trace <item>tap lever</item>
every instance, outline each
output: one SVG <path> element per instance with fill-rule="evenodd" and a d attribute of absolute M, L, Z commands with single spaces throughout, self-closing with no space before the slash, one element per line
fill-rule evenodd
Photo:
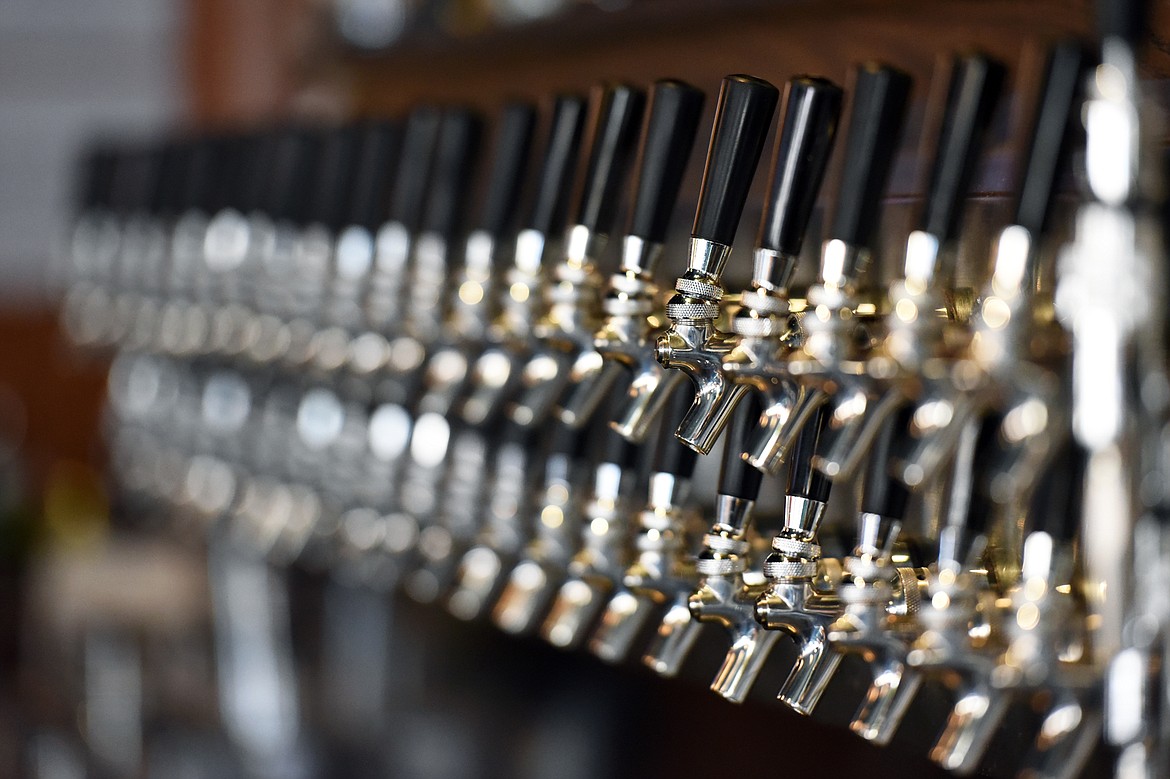
<path fill-rule="evenodd" d="M 449 240 L 458 232 L 476 155 L 479 149 L 482 132 L 482 120 L 468 109 L 454 108 L 445 111 L 441 120 L 422 224 L 422 230 Z"/>
<path fill-rule="evenodd" d="M 691 237 L 727 248 L 732 244 L 747 196 L 772 119 L 779 96 L 778 90 L 767 81 L 746 75 L 732 75 L 724 78 L 718 98 L 713 129 Z M 692 255 L 691 270 L 697 272 L 709 283 L 717 283 L 722 273 L 726 252 Z"/>
<path fill-rule="evenodd" d="M 376 230 L 387 209 L 391 183 L 396 180 L 396 172 L 393 168 L 402 139 L 402 127 L 396 123 L 380 121 L 370 121 L 361 126 L 360 133 L 361 137 L 357 160 L 357 167 L 347 217 L 348 223 L 371 231 Z"/>
<path fill-rule="evenodd" d="M 946 245 L 958 230 L 965 195 L 978 158 L 982 140 L 997 104 L 1004 76 L 1004 66 L 985 56 L 976 54 L 964 57 L 955 63 L 951 74 L 947 103 L 925 201 L 918 229 L 934 237 L 940 247 Z"/>
<path fill-rule="evenodd" d="M 858 550 L 871 556 L 879 555 L 892 544 L 909 499 L 909 492 L 901 481 L 890 475 L 889 465 L 892 448 L 909 423 L 913 408 L 904 405 L 900 410 L 886 418 L 875 435 L 869 454 L 868 466 L 864 479 L 859 518 Z"/>
<path fill-rule="evenodd" d="M 641 239 L 645 244 L 658 245 L 665 241 L 667 228 L 676 202 L 682 178 L 691 155 L 705 97 L 702 91 L 682 81 L 666 79 L 655 83 L 651 89 L 648 115 L 642 134 L 634 183 L 632 205 L 627 235 Z M 623 270 L 649 276 L 653 273 L 652 265 L 632 263 L 623 257 Z"/>
<path fill-rule="evenodd" d="M 542 235 L 547 236 L 559 233 L 564 226 L 574 171 L 578 156 L 587 108 L 587 101 L 576 95 L 559 95 L 555 101 L 548 139 L 536 192 L 525 227 Z"/>
<path fill-rule="evenodd" d="M 668 473 L 688 479 L 693 473 L 698 455 L 693 449 L 682 444 L 675 435 L 675 429 L 691 405 L 691 399 L 687 392 L 675 389 L 669 396 L 660 427 L 651 471 L 658 473 Z"/>
<path fill-rule="evenodd" d="M 316 184 L 311 193 L 309 210 L 310 220 L 332 230 L 337 230 L 344 226 L 349 197 L 353 191 L 360 140 L 360 129 L 353 125 L 342 125 L 324 130 L 317 161 Z"/>
<path fill-rule="evenodd" d="M 822 404 L 815 409 L 806 423 L 802 426 L 789 455 L 789 479 L 786 494 L 789 498 L 799 498 L 824 503 L 828 501 L 831 482 L 825 475 L 813 467 L 813 458 L 818 446 L 822 431 L 829 421 L 828 408 Z M 815 527 L 808 534 L 815 535 Z"/>
<path fill-rule="evenodd" d="M 1014 224 L 1024 227 L 1031 236 L 1041 236 L 1046 230 L 1057 180 L 1065 168 L 1072 146 L 1074 106 L 1078 104 L 1088 59 L 1083 47 L 1078 41 L 1068 40 L 1054 46 L 1049 57 L 1041 103 L 1036 112 L 1030 149 L 1022 167 L 1023 173 L 1014 211 Z"/>
<path fill-rule="evenodd" d="M 645 101 L 645 92 L 625 84 L 600 87 L 595 96 L 597 114 L 595 123 L 590 130 L 590 154 L 577 205 L 576 225 L 584 227 L 590 233 L 608 234 L 612 228 L 620 198 L 620 189 L 635 147 Z M 570 244 L 569 252 L 575 248 Z"/>
<path fill-rule="evenodd" d="M 856 76 L 841 178 L 836 206 L 828 236 L 830 242 L 839 242 L 844 252 L 826 252 L 822 260 L 821 279 L 829 286 L 839 287 L 853 280 L 859 269 L 859 250 L 867 250 L 872 244 L 880 210 L 880 198 L 889 176 L 903 125 L 912 80 L 908 74 L 890 67 L 872 63 L 860 67 Z"/>
<path fill-rule="evenodd" d="M 420 106 L 412 111 L 408 118 L 399 163 L 395 173 L 394 186 L 390 204 L 389 221 L 401 224 L 409 236 L 415 233 L 422 227 L 422 216 L 426 193 L 440 129 L 441 114 L 437 108 L 430 106 Z"/>
<path fill-rule="evenodd" d="M 726 432 L 724 453 L 719 480 L 718 494 L 732 496 L 748 501 L 754 501 L 758 494 L 762 479 L 762 473 L 747 463 L 742 456 L 748 436 L 761 411 L 758 399 L 753 395 L 744 401 L 733 413 Z"/>
<path fill-rule="evenodd" d="M 506 234 L 512 224 L 523 184 L 536 122 L 536 108 L 528 102 L 512 102 L 505 106 L 498 121 L 493 157 L 476 226 L 477 230 L 498 239 Z"/>
<path fill-rule="evenodd" d="M 758 257 L 755 283 L 766 290 L 776 292 L 786 289 L 790 281 L 796 258 L 800 253 L 809 219 L 817 198 L 834 141 L 843 93 L 840 87 L 828 80 L 810 76 L 800 76 L 788 81 L 784 113 L 781 119 L 764 213 L 756 245 L 761 250 L 778 259 L 762 267 Z"/>

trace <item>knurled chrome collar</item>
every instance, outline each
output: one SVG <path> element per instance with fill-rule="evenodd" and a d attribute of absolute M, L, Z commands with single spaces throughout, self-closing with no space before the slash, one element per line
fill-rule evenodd
<path fill-rule="evenodd" d="M 765 295 L 753 289 L 744 291 L 741 295 L 740 300 L 742 306 L 763 313 L 779 315 L 786 317 L 789 313 L 789 305 L 786 299 L 771 295 Z"/>
<path fill-rule="evenodd" d="M 747 554 L 750 549 L 750 544 L 745 540 L 733 538 L 718 534 L 709 534 L 704 537 L 703 545 L 705 549 L 716 553 L 727 554 L 743 555 Z"/>
<path fill-rule="evenodd" d="M 700 557 L 695 564 L 695 569 L 698 574 L 705 576 L 719 576 L 743 573 L 746 569 L 747 563 L 746 559 L 741 557 L 725 558 L 706 558 Z"/>
<path fill-rule="evenodd" d="M 716 303 L 725 295 L 722 286 L 684 277 L 678 277 L 675 283 L 675 290 L 687 296 L 698 298 Z"/>
<path fill-rule="evenodd" d="M 815 577 L 817 573 L 817 563 L 813 561 L 799 562 L 793 562 L 774 560 L 769 560 L 765 562 L 763 570 L 766 577 L 773 580 L 782 579 L 811 578 Z"/>
<path fill-rule="evenodd" d="M 629 298 L 606 298 L 602 304 L 603 312 L 608 315 L 617 316 L 629 316 L 646 315 L 653 311 L 654 307 L 653 301 L 649 299 Z"/>
<path fill-rule="evenodd" d="M 772 549 L 789 558 L 799 558 L 805 560 L 817 560 L 821 558 L 822 552 L 821 547 L 815 543 L 783 536 L 775 536 L 772 541 Z"/>
<path fill-rule="evenodd" d="M 700 302 L 692 303 L 672 303 L 667 303 L 666 312 L 669 318 L 673 320 L 695 320 L 702 319 L 713 320 L 719 316 L 719 306 L 715 303 Z"/>
<path fill-rule="evenodd" d="M 769 337 L 783 335 L 788 330 L 787 321 L 772 318 L 736 317 L 732 319 L 731 330 L 736 334 L 749 337 Z"/>
<path fill-rule="evenodd" d="M 911 617 L 920 611 L 922 602 L 917 573 L 915 569 L 910 567 L 897 567 L 896 571 L 902 593 L 906 614 Z"/>

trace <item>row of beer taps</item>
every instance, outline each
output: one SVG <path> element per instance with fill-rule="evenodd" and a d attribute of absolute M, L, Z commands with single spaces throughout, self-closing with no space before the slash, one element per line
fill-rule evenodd
<path fill-rule="evenodd" d="M 347 580 L 445 605 L 452 613 L 619 662 L 637 653 L 660 675 L 676 675 L 703 630 L 725 630 L 729 648 L 711 688 L 729 701 L 743 701 L 781 638 L 796 643 L 796 661 L 776 696 L 796 712 L 811 714 L 848 655 L 871 674 L 850 729 L 875 743 L 888 744 L 923 684 L 945 686 L 954 703 L 929 756 L 957 774 L 975 772 L 1011 706 L 1026 702 L 1045 711 L 1025 766 L 1036 776 L 1076 776 L 1105 727 L 1123 775 L 1158 776 L 1165 765 L 1157 659 L 1170 605 L 1164 594 L 1165 352 L 1162 335 L 1158 162 L 1140 164 L 1155 119 L 1135 77 L 1132 20 L 1120 14 L 1095 62 L 1073 41 L 1050 47 L 1036 94 L 1016 93 L 1030 129 L 1018 147 L 1005 222 L 978 290 L 955 284 L 963 215 L 1007 78 L 1003 65 L 980 53 L 940 58 L 923 117 L 922 195 L 896 280 L 877 277 L 870 265 L 913 88 L 908 74 L 881 63 L 856 67 L 847 90 L 821 77 L 796 76 L 781 91 L 759 77 L 728 75 L 719 90 L 685 267 L 664 249 L 703 113 L 703 92 L 679 80 L 598 86 L 589 99 L 558 95 L 543 127 L 543 155 L 531 165 L 541 112 L 525 102 L 501 110 L 482 183 L 477 178 L 483 122 L 469 109 L 418 107 L 402 124 L 365 121 L 338 127 L 295 126 L 177 139 L 142 149 L 100 148 L 92 156 L 69 252 L 72 282 L 61 315 L 72 340 L 86 347 L 117 347 L 110 380 L 110 456 L 128 498 L 221 526 L 277 561 L 327 565 Z M 730 295 L 722 282 L 760 159 L 782 101 L 748 288 Z M 792 288 L 832 157 L 837 174 L 813 284 Z M 1078 206 L 1075 235 L 1052 264 L 1062 234 L 1052 206 L 1075 155 L 1091 194 Z M 714 501 L 690 491 L 697 460 L 724 451 Z M 782 509 L 755 508 L 764 477 L 787 474 Z M 665 292 L 658 264 L 683 271 Z"/>

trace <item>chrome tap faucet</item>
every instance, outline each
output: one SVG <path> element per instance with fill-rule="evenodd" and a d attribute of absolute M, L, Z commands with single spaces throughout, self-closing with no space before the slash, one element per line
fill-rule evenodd
<path fill-rule="evenodd" d="M 593 349 L 593 336 L 601 321 L 600 292 L 605 283 L 597 264 L 614 225 L 623 182 L 635 147 L 645 101 L 644 92 L 627 85 L 605 85 L 594 91 L 595 123 L 590 129 L 589 157 L 582 189 L 579 193 L 574 222 L 566 232 L 563 259 L 552 267 L 549 283 L 545 288 L 545 311 L 532 329 L 538 345 L 522 370 L 520 391 L 507 413 L 513 422 L 524 427 L 538 426 L 546 420 L 568 390 L 573 375 L 581 371 L 580 359 L 588 363 L 597 356 Z M 565 422 L 581 428 L 587 420 L 585 416 L 569 414 Z"/>
<path fill-rule="evenodd" d="M 691 237 L 688 270 L 676 280 L 675 293 L 666 306 L 671 323 L 669 329 L 658 337 L 655 356 L 664 367 L 682 370 L 694 384 L 694 404 L 678 429 L 679 439 L 703 455 L 710 452 L 735 404 L 747 389 L 728 382 L 722 370 L 722 360 L 734 345 L 734 338 L 716 327 L 723 290 L 721 279 L 778 99 L 778 91 L 772 84 L 750 76 L 736 75 L 723 78 Z"/>
<path fill-rule="evenodd" d="M 815 417 L 801 429 L 790 459 L 789 485 L 785 499 L 784 526 L 772 540 L 772 552 L 764 562 L 764 571 L 769 586 L 756 602 L 756 617 L 764 627 L 792 639 L 799 647 L 796 662 L 778 695 L 779 699 L 799 713 L 811 714 L 840 661 L 840 654 L 829 650 L 827 628 L 841 613 L 841 602 L 826 584 L 817 536 L 829 494 L 830 482 L 812 467 L 812 458 L 820 432 L 825 423 L 825 410 L 823 406 L 814 411 Z"/>
<path fill-rule="evenodd" d="M 691 403 L 691 397 L 683 391 L 677 391 L 668 398 L 667 408 L 661 417 L 654 459 L 649 477 L 647 505 L 638 513 L 634 548 L 637 556 L 621 578 L 619 588 L 609 600 L 589 644 L 590 651 L 604 660 L 617 663 L 626 657 L 648 621 L 660 610 L 674 608 L 686 609 L 687 599 L 697 583 L 693 559 L 688 550 L 687 502 L 697 454 L 676 439 L 675 430 Z"/>
<path fill-rule="evenodd" d="M 899 533 L 909 494 L 901 483 L 891 478 L 886 471 L 889 450 L 906 421 L 904 410 L 887 417 L 872 447 L 858 521 L 858 541 L 851 555 L 842 564 L 846 575 L 837 590 L 844 611 L 829 627 L 829 640 L 837 652 L 858 654 L 867 662 L 873 681 L 849 726 L 855 733 L 878 744 L 889 744 L 921 683 L 921 675 L 907 665 L 906 656 L 917 633 L 914 618 L 921 606 L 920 583 L 915 569 L 894 566 L 891 549 Z"/>
<path fill-rule="evenodd" d="M 675 384 L 683 376 L 665 370 L 654 357 L 655 336 L 666 320 L 653 277 L 694 141 L 704 99 L 702 92 L 679 80 L 661 80 L 652 87 L 631 189 L 632 203 L 618 270 L 611 276 L 600 307 L 606 318 L 594 335 L 593 350 L 583 350 L 572 365 L 569 389 L 555 413 L 564 423 L 580 426 L 612 390 L 619 377 L 628 371 L 632 374 L 625 404 L 611 424 L 630 441 L 643 442 Z"/>
<path fill-rule="evenodd" d="M 809 418 L 812 409 L 830 399 L 831 412 L 821 446 L 828 446 L 844 429 L 865 413 L 869 396 L 854 364 L 857 330 L 855 281 L 865 265 L 875 235 L 884 191 L 903 124 L 911 81 L 908 75 L 883 65 L 863 65 L 857 71 L 844 153 L 843 173 L 833 220 L 822 250 L 819 281 L 808 292 L 809 311 L 801 319 L 802 341 L 797 349 L 776 360 L 762 359 L 762 370 L 774 365 L 780 383 L 795 377 L 803 396 L 796 408 L 789 408 L 788 401 L 765 418 L 747 448 L 748 463 L 768 473 L 778 472 L 794 431 Z"/>

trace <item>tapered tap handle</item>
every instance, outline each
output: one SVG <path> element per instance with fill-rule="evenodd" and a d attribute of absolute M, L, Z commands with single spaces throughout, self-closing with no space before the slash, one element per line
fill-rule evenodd
<path fill-rule="evenodd" d="M 1041 100 L 1035 119 L 1030 149 L 1023 166 L 1024 172 L 1016 205 L 1014 223 L 1023 227 L 1033 236 L 1041 236 L 1046 229 L 1057 181 L 1066 165 L 1071 148 L 1074 108 L 1079 102 L 1087 60 L 1085 50 L 1079 42 L 1070 40 L 1057 44 L 1052 50 L 1049 58 Z"/>
<path fill-rule="evenodd" d="M 577 201 L 576 224 L 583 225 L 593 232 L 608 234 L 613 226 L 620 197 L 621 188 L 636 146 L 638 132 L 645 104 L 645 92 L 628 85 L 618 84 L 598 87 L 594 92 L 595 121 L 589 132 L 589 157 Z"/>
<path fill-rule="evenodd" d="M 114 176 L 112 199 L 116 209 L 123 213 L 128 213 L 149 209 L 160 172 L 161 155 L 154 150 L 147 148 L 133 148 L 120 155 Z"/>
<path fill-rule="evenodd" d="M 864 513 L 876 515 L 892 520 L 898 520 L 903 517 L 910 494 L 903 484 L 890 475 L 889 464 L 898 438 L 904 435 L 910 422 L 913 409 L 908 405 L 888 416 L 876 434 L 870 450 L 869 459 L 864 479 L 860 509 Z"/>
<path fill-rule="evenodd" d="M 163 144 L 161 155 L 161 168 L 160 179 L 155 198 L 156 212 L 166 215 L 174 215 L 182 210 L 185 185 L 185 179 L 189 171 L 188 161 L 191 151 L 191 145 L 180 139 L 172 139 Z"/>
<path fill-rule="evenodd" d="M 976 54 L 963 57 L 956 63 L 952 72 L 945 113 L 919 228 L 938 238 L 940 245 L 945 245 L 955 236 L 961 219 L 965 196 L 981 150 L 982 142 L 999 98 L 1005 71 L 1001 64 L 985 56 Z"/>
<path fill-rule="evenodd" d="M 788 81 L 784 113 L 780 125 L 764 214 L 757 243 L 759 247 L 788 256 L 799 256 L 809 219 L 816 202 L 835 138 L 843 94 L 842 89 L 831 81 L 813 76 L 800 76 Z"/>
<path fill-rule="evenodd" d="M 89 148 L 84 154 L 79 169 L 80 173 L 74 191 L 76 207 L 80 210 L 103 209 L 111 205 L 112 186 L 118 161 L 119 153 L 114 147 L 101 144 Z"/>
<path fill-rule="evenodd" d="M 574 172 L 579 152 L 587 105 L 583 99 L 574 95 L 561 95 L 556 98 L 547 144 L 535 196 L 526 227 L 547 236 L 563 230 Z"/>
<path fill-rule="evenodd" d="M 1120 39 L 1132 47 L 1138 46 L 1147 34 L 1149 15 L 1149 0 L 1097 0 L 1099 37 L 1103 40 L 1110 38 Z"/>
<path fill-rule="evenodd" d="M 665 242 L 666 233 L 677 199 L 683 175 L 691 155 L 705 98 L 702 91 L 682 81 L 667 79 L 655 82 L 650 93 L 648 115 L 641 140 L 633 188 L 633 202 L 627 234 L 639 237 L 651 243 Z"/>
<path fill-rule="evenodd" d="M 676 387 L 671 394 L 661 417 L 652 470 L 659 473 L 669 473 L 688 479 L 693 473 L 697 458 L 697 454 L 692 448 L 681 443 L 675 433 L 693 400 L 691 393 Z"/>
<path fill-rule="evenodd" d="M 548 438 L 547 454 L 555 454 L 568 455 L 574 457 L 580 456 L 588 450 L 588 444 L 591 439 L 588 430 L 575 430 L 562 423 L 556 422 Z"/>
<path fill-rule="evenodd" d="M 217 144 L 207 201 L 207 213 L 215 213 L 225 208 L 240 208 L 244 210 L 262 210 L 270 214 L 271 198 L 269 194 L 269 181 L 275 176 L 275 150 L 281 135 L 273 132 L 262 135 L 229 135 Z M 263 185 L 257 183 L 251 194 L 251 202 L 241 208 L 247 185 L 245 178 L 249 170 L 249 159 L 254 170 L 263 170 Z M 251 177 L 253 181 L 259 182 L 262 177 L 258 174 Z"/>
<path fill-rule="evenodd" d="M 880 198 L 886 186 L 901 134 L 912 80 L 906 73 L 884 65 L 868 64 L 858 68 L 846 141 L 842 178 L 829 237 L 854 247 L 871 247 L 880 212 Z"/>
<path fill-rule="evenodd" d="M 395 178 L 394 168 L 402 138 L 402 127 L 397 123 L 385 121 L 368 121 L 359 128 L 360 137 L 357 167 L 349 209 L 348 223 L 372 230 L 376 229 L 388 210 L 389 205 L 390 185 Z"/>
<path fill-rule="evenodd" d="M 628 441 L 622 436 L 607 425 L 596 426 L 600 434 L 599 448 L 600 462 L 615 463 L 626 469 L 632 469 L 637 467 L 642 446 Z"/>
<path fill-rule="evenodd" d="M 531 148 L 537 115 L 535 106 L 525 102 L 513 102 L 506 105 L 499 117 L 491 166 L 488 176 L 485 194 L 481 204 L 477 228 L 498 239 L 506 234 L 514 221 L 518 202 L 531 154 Z"/>
<path fill-rule="evenodd" d="M 1031 497 L 1028 514 L 1025 520 L 1025 534 L 1038 531 L 1049 533 L 1058 544 L 1073 541 L 1079 529 L 1082 516 L 1084 483 L 1088 454 L 1080 444 L 1071 439 L 1064 442 L 1042 476 Z"/>
<path fill-rule="evenodd" d="M 423 219 L 423 231 L 452 239 L 461 228 L 471 177 L 480 146 L 483 124 L 479 116 L 468 109 L 454 108 L 445 111 L 441 120 L 436 151 Z"/>
<path fill-rule="evenodd" d="M 320 150 L 321 134 L 311 132 L 303 128 L 290 128 L 280 134 L 276 140 L 273 152 L 273 166 L 268 180 L 265 198 L 266 209 L 271 218 L 289 220 L 296 224 L 304 224 L 309 218 L 312 199 L 311 194 L 314 187 L 315 161 Z"/>
<path fill-rule="evenodd" d="M 438 137 L 441 118 L 440 110 L 432 106 L 421 106 L 414 109 L 408 117 L 399 160 L 396 170 L 388 217 L 389 221 L 400 223 L 412 234 L 418 231 L 421 226 L 422 213 Z"/>
<path fill-rule="evenodd" d="M 826 404 L 822 404 L 802 428 L 789 455 L 789 480 L 786 494 L 793 497 L 799 497 L 826 503 L 830 494 L 831 482 L 823 473 L 813 467 L 813 457 L 817 452 L 821 433 L 829 418 Z"/>
<path fill-rule="evenodd" d="M 693 237 L 724 245 L 732 244 L 779 97 L 778 89 L 768 82 L 748 75 L 731 75 L 723 79 L 716 107 L 713 129 L 707 156 L 692 233 Z"/>
<path fill-rule="evenodd" d="M 761 404 L 757 395 L 753 393 L 747 396 L 734 411 L 724 436 L 724 452 L 717 493 L 754 501 L 757 497 L 762 479 L 762 473 L 747 463 L 742 456 L 746 448 L 748 436 L 758 420 L 761 410 Z"/>
<path fill-rule="evenodd" d="M 324 132 L 318 160 L 309 219 L 336 231 L 344 226 L 346 212 L 353 192 L 360 140 L 359 128 L 352 124 L 330 128 Z"/>
<path fill-rule="evenodd" d="M 223 137 L 204 137 L 193 142 L 188 162 L 189 168 L 184 181 L 184 190 L 183 201 L 188 208 L 202 211 L 206 213 L 209 207 L 209 201 L 213 194 L 217 160 L 224 143 Z"/>

